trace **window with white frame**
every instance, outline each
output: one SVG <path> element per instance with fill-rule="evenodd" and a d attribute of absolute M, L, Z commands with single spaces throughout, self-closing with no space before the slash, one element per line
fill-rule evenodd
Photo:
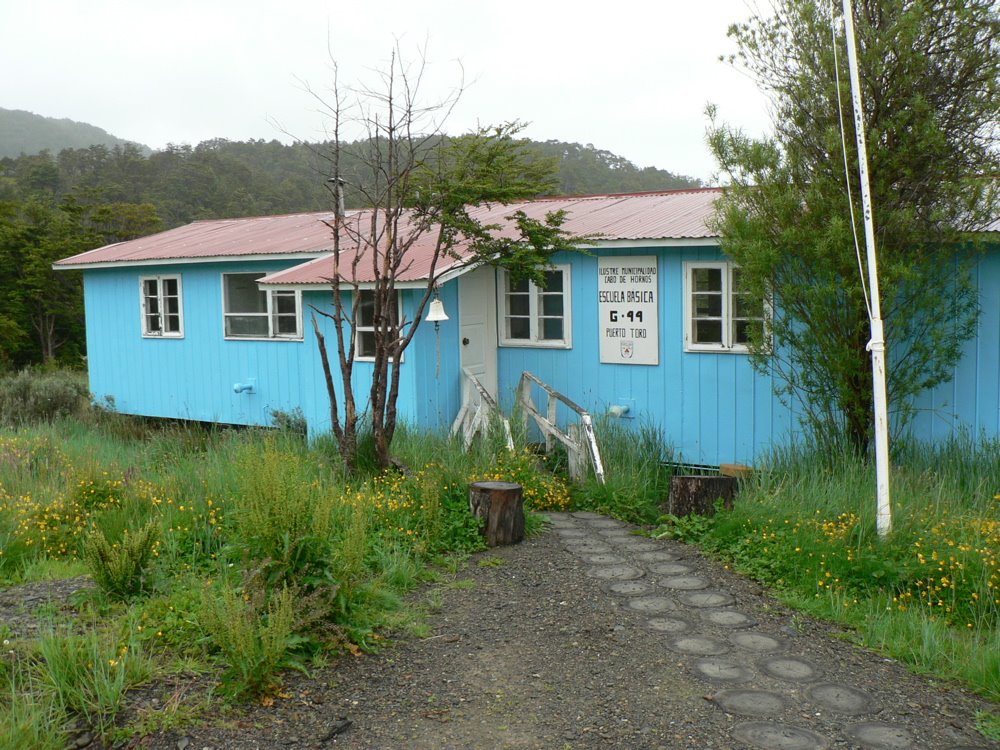
<path fill-rule="evenodd" d="M 753 328 L 761 329 L 764 319 L 764 312 L 760 305 L 755 305 L 741 288 L 739 267 L 727 262 L 692 262 L 685 265 L 686 296 L 685 301 L 685 346 L 690 351 L 712 351 L 747 352 Z"/>
<path fill-rule="evenodd" d="M 498 299 L 500 328 L 500 344 L 507 346 L 530 346 L 567 348 L 571 346 L 571 328 L 570 266 L 558 266 L 545 272 L 546 283 L 544 289 L 528 279 L 515 280 L 504 270 L 498 276 Z"/>
<path fill-rule="evenodd" d="M 183 337 L 183 321 L 181 279 L 179 275 L 159 276 L 145 276 L 140 278 L 140 293 L 142 324 L 142 336 L 147 337 Z"/>
<path fill-rule="evenodd" d="M 301 293 L 295 290 L 261 290 L 256 282 L 266 274 L 260 273 L 223 274 L 224 319 L 225 338 L 251 338 L 302 339 L 301 310 Z"/>
<path fill-rule="evenodd" d="M 376 325 L 375 316 L 375 294 L 373 290 L 358 290 L 358 313 L 355 334 L 355 358 L 362 360 L 373 360 L 375 356 L 376 341 L 375 336 Z M 398 291 L 393 291 L 393 303 L 389 314 L 395 315 L 394 321 L 398 323 L 399 319 L 399 300 Z"/>

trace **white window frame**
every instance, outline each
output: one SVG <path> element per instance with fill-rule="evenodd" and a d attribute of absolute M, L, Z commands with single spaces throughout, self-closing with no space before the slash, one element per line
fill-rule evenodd
<path fill-rule="evenodd" d="M 733 314 L 734 285 L 733 277 L 738 268 L 736 264 L 726 261 L 689 261 L 684 263 L 684 342 L 685 352 L 707 352 L 744 354 L 750 352 L 747 344 L 734 341 L 735 329 Z M 722 271 L 721 308 L 721 342 L 698 343 L 693 341 L 693 327 L 694 321 L 693 298 L 694 292 L 693 273 L 700 269 L 717 269 Z"/>
<path fill-rule="evenodd" d="M 225 340 L 240 341 L 303 341 L 302 304 L 302 297 L 301 290 L 279 289 L 268 288 L 259 290 L 265 295 L 266 311 L 259 313 L 231 313 L 228 309 L 228 295 L 227 278 L 233 276 L 256 276 L 261 279 L 267 273 L 249 271 L 251 272 L 231 272 L 221 274 L 222 300 L 223 336 Z M 246 316 L 251 315 L 267 318 L 267 336 L 232 335 L 227 332 L 227 321 L 230 316 Z M 275 320 L 276 310 L 276 296 L 294 294 L 295 306 L 295 318 L 296 330 L 294 334 L 276 332 Z"/>
<path fill-rule="evenodd" d="M 142 336 L 146 338 L 184 338 L 183 294 L 181 274 L 167 274 L 165 275 L 145 275 L 139 277 L 140 313 Z M 165 299 L 172 295 L 164 295 L 164 281 L 175 281 L 177 288 L 177 303 L 178 331 L 167 331 L 167 316 Z M 155 281 L 157 289 L 155 294 L 157 311 L 152 313 L 148 309 L 148 300 L 152 297 L 146 293 L 146 284 L 151 281 Z M 155 315 L 159 323 L 158 331 L 149 329 L 150 317 Z"/>
<path fill-rule="evenodd" d="M 364 326 L 360 325 L 360 316 L 354 332 L 355 355 L 354 360 L 360 362 L 375 362 L 375 356 L 362 356 L 360 353 L 361 349 L 360 342 L 360 334 L 365 333 L 370 333 L 374 334 L 375 329 L 374 325 L 368 326 Z M 398 288 L 394 290 L 397 307 L 397 320 L 402 320 L 402 294 Z M 359 289 L 357 291 L 357 297 L 359 301 L 362 294 L 374 294 L 374 289 Z M 405 361 L 405 354 L 400 360 L 401 363 Z M 389 361 L 393 361 L 392 357 Z"/>
<path fill-rule="evenodd" d="M 551 293 L 539 288 L 534 282 L 528 281 L 529 314 L 529 338 L 509 338 L 508 333 L 507 297 L 509 273 L 502 269 L 497 275 L 497 317 L 499 332 L 499 346 L 516 347 L 572 349 L 572 284 L 571 265 L 562 263 L 546 270 L 562 273 L 563 279 L 563 287 L 562 291 L 563 303 L 562 317 L 563 325 L 563 339 L 546 339 L 540 338 L 541 331 L 542 309 L 541 299 L 545 293 Z"/>

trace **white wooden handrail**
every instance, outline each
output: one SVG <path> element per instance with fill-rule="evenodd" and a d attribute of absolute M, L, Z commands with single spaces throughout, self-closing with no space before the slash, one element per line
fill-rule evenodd
<path fill-rule="evenodd" d="M 564 395 L 556 391 L 530 372 L 523 371 L 518 389 L 518 400 L 524 412 L 525 429 L 529 416 L 533 419 L 545 438 L 547 453 L 552 451 L 554 439 L 566 446 L 569 460 L 569 473 L 571 478 L 577 481 L 584 479 L 586 475 L 588 458 L 599 483 L 605 484 L 605 474 L 594 431 L 592 417 L 588 412 Z M 579 415 L 579 424 L 570 424 L 564 432 L 557 424 L 557 409 L 559 401 Z M 547 394 L 546 413 L 542 414 L 535 403 L 532 394 L 534 384 L 538 386 Z"/>
<path fill-rule="evenodd" d="M 463 366 L 463 390 L 461 407 L 451 429 L 451 434 L 456 435 L 461 431 L 465 449 L 469 448 L 476 434 L 485 433 L 491 424 L 491 418 L 495 416 L 500 420 L 508 450 L 513 451 L 514 445 L 509 420 L 502 414 L 496 401 L 473 373 Z"/>

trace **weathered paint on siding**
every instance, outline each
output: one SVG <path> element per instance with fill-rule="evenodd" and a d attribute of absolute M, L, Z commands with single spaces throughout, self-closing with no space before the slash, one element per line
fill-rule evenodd
<path fill-rule="evenodd" d="M 500 388 L 503 401 L 509 405 L 522 370 L 530 371 L 596 415 L 604 414 L 611 405 L 628 405 L 631 424 L 646 422 L 660 427 L 683 461 L 692 463 L 751 462 L 773 444 L 786 439 L 793 421 L 790 410 L 773 397 L 770 377 L 754 373 L 745 354 L 683 351 L 683 262 L 724 260 L 717 248 L 644 248 L 631 252 L 601 252 L 617 256 L 657 254 L 659 261 L 659 366 L 599 363 L 597 284 L 597 257 L 584 255 L 562 256 L 555 261 L 572 263 L 572 310 L 573 346 L 571 350 L 501 347 L 499 354 Z"/>

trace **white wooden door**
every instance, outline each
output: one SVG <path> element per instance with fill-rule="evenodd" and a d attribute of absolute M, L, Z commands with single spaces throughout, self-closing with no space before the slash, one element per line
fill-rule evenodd
<path fill-rule="evenodd" d="M 477 377 L 485 388 L 493 397 L 497 398 L 497 366 L 496 283 L 495 268 L 484 266 L 467 273 L 459 278 L 459 316 L 461 344 L 461 364 Z"/>

